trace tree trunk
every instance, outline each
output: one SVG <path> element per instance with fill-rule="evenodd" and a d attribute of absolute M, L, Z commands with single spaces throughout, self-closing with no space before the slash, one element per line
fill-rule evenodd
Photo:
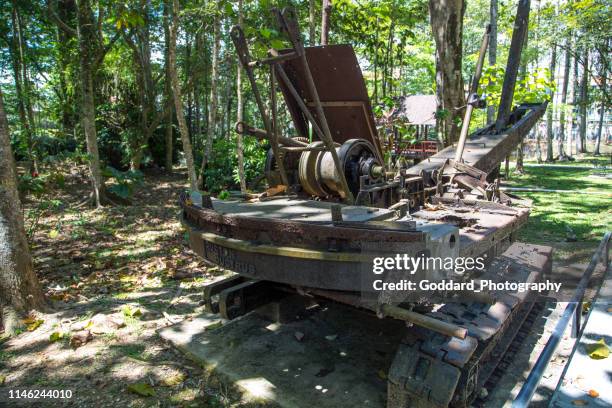
<path fill-rule="evenodd" d="M 95 51 L 92 49 L 97 43 L 95 36 L 95 24 L 91 7 L 90 0 L 79 0 L 78 5 L 78 30 L 77 30 L 80 54 L 81 104 L 81 123 L 85 136 L 89 158 L 89 167 L 93 191 L 93 197 L 96 207 L 101 207 L 104 193 L 104 186 L 100 166 L 95 119 L 96 110 L 95 105 L 93 83 L 93 77 L 95 70 Z"/>
<path fill-rule="evenodd" d="M 517 157 L 516 161 L 515 172 L 519 174 L 523 174 L 524 172 L 524 164 L 523 166 L 524 158 L 524 152 L 523 154 L 524 144 L 522 139 L 517 149 Z"/>
<path fill-rule="evenodd" d="M 378 105 L 378 78 L 379 64 L 378 49 L 374 46 L 374 91 L 373 95 L 374 105 Z M 378 15 L 376 19 L 375 32 L 375 43 L 378 44 L 380 28 Z"/>
<path fill-rule="evenodd" d="M 541 133 L 538 128 L 536 131 L 536 157 L 537 163 L 542 163 L 541 141 Z"/>
<path fill-rule="evenodd" d="M 237 140 L 237 148 L 238 170 L 240 189 L 243 194 L 247 192 L 244 163 L 244 150 L 242 134 L 238 133 L 236 134 Z M 242 69 L 239 63 L 237 65 L 236 87 L 237 93 L 237 122 L 242 122 L 244 118 L 243 117 L 244 105 L 242 91 Z M 314 45 L 314 0 L 310 0 L 310 39 L 311 45 Z M 243 24 L 243 0 L 239 0 L 238 7 L 238 23 L 241 27 Z"/>
<path fill-rule="evenodd" d="M 212 147 L 215 135 L 217 114 L 217 104 L 218 100 L 217 95 L 217 86 L 219 74 L 219 66 L 220 30 L 220 18 L 219 14 L 215 14 L 214 23 L 213 21 L 214 27 L 211 72 L 210 99 L 210 105 L 208 113 L 208 124 L 207 135 L 204 152 L 201 165 L 200 173 L 198 177 L 198 187 L 204 187 L 204 172 L 211 155 Z"/>
<path fill-rule="evenodd" d="M 442 128 L 437 130 L 442 134 L 445 145 L 449 145 L 457 141 L 459 130 L 457 123 L 462 119 L 465 102 L 463 78 L 461 74 L 462 58 L 462 41 L 463 19 L 466 3 L 462 0 L 429 0 L 430 20 L 432 30 L 436 45 L 436 92 L 438 107 L 437 115 L 440 119 L 439 124 Z"/>
<path fill-rule="evenodd" d="M 525 50 L 527 50 L 528 43 L 529 39 L 528 20 L 528 10 L 527 12 L 527 16 L 525 20 L 526 27 L 524 33 L 522 48 L 521 47 L 522 52 L 520 56 L 520 79 L 525 80 L 527 73 L 527 58 Z M 519 174 L 524 174 L 524 168 L 523 164 L 524 160 L 524 134 L 520 139 L 517 151 L 517 156 L 516 161 L 515 172 Z M 519 18 L 517 12 L 517 21 Z M 500 111 L 504 109 L 502 108 Z M 509 109 L 507 112 L 509 113 Z M 516 24 L 515 29 L 516 31 Z"/>
<path fill-rule="evenodd" d="M 309 46 L 316 46 L 316 40 L 315 5 L 315 0 L 309 0 Z M 242 11 L 239 11 L 239 21 L 243 21 Z M 239 0 L 239 10 L 242 10 L 242 0 Z"/>
<path fill-rule="evenodd" d="M 139 2 L 140 6 L 139 15 L 143 16 L 144 24 L 133 28 L 128 33 L 124 32 L 123 36 L 131 50 L 134 58 L 135 73 L 138 81 L 138 91 L 140 107 L 140 128 L 138 133 L 131 141 L 131 161 L 130 166 L 133 171 L 139 169 L 146 149 L 152 136 L 160 121 L 160 117 L 164 113 L 158 112 L 157 105 L 157 96 L 151 61 L 151 47 L 150 30 L 151 20 L 150 16 L 151 12 L 151 4 L 150 0 L 143 1 Z"/>
<path fill-rule="evenodd" d="M 566 47 L 564 63 L 563 86 L 562 85 L 561 99 L 560 122 L 560 129 L 558 147 L 559 159 L 564 159 L 566 155 L 563 144 L 566 136 L 566 123 L 565 116 L 567 108 L 567 100 L 568 86 L 570 77 L 571 49 L 571 41 L 569 38 L 566 42 Z M 570 36 L 571 39 L 571 33 Z"/>
<path fill-rule="evenodd" d="M 44 296 L 33 267 L 25 232 L 21 204 L 18 197 L 15 164 L 11 147 L 8 125 L 0 90 L 0 310 L 2 320 L 6 333 L 12 334 L 19 325 L 19 318 L 33 308 L 43 308 L 45 304 Z"/>
<path fill-rule="evenodd" d="M 580 153 L 585 153 L 586 151 L 587 116 L 588 98 L 589 74 L 588 75 L 589 65 L 589 50 L 585 48 L 584 55 L 584 60 L 581 83 L 580 86 L 580 126 L 579 130 L 580 148 Z"/>
<path fill-rule="evenodd" d="M 188 116 L 190 119 L 189 123 L 191 132 L 194 150 L 198 148 L 198 141 L 202 140 L 202 129 L 203 127 L 201 117 L 201 98 L 202 91 L 201 89 L 206 87 L 200 87 L 200 82 L 197 68 L 193 68 L 193 72 L 189 70 L 185 70 L 186 74 L 191 77 L 193 84 L 191 96 L 188 100 L 189 106 L 189 112 Z M 200 62 L 199 58 L 203 52 L 203 32 L 199 32 L 195 34 L 194 39 L 195 39 L 193 52 L 194 66 L 197 66 Z"/>
<path fill-rule="evenodd" d="M 490 26 L 489 49 L 489 53 L 488 57 L 490 66 L 496 66 L 497 48 L 497 27 L 498 9 L 498 5 L 497 0 L 490 0 Z M 495 107 L 491 105 L 487 107 L 487 124 L 490 125 L 494 123 L 495 119 Z"/>
<path fill-rule="evenodd" d="M 599 119 L 597 132 L 596 143 L 594 153 L 594 155 L 600 155 L 600 148 L 602 133 L 603 124 L 605 116 L 605 110 L 606 108 L 605 99 L 602 98 L 600 109 L 600 115 Z M 602 81 L 602 87 L 605 88 L 607 80 L 606 76 L 603 76 Z"/>
<path fill-rule="evenodd" d="M 571 157 L 574 146 L 576 149 L 576 153 L 578 153 L 579 145 L 579 140 L 575 131 L 575 125 L 577 124 L 578 116 L 577 114 L 579 102 L 579 66 L 580 52 L 576 44 L 576 51 L 573 62 L 573 73 L 571 93 L 572 104 L 570 126 L 570 131 L 568 137 L 569 154 Z"/>
<path fill-rule="evenodd" d="M 321 45 L 328 45 L 329 34 L 330 26 L 330 17 L 332 9 L 332 0 L 322 0 L 322 12 L 321 35 Z"/>
<path fill-rule="evenodd" d="M 166 77 L 165 82 L 165 94 L 166 104 L 171 103 L 172 95 L 171 77 L 169 55 L 170 42 L 169 21 L 169 12 L 170 14 L 169 6 L 165 0 L 163 7 L 163 23 L 164 31 L 165 53 L 165 64 L 164 68 Z M 173 160 L 173 142 L 174 138 L 173 133 L 173 121 L 172 108 L 166 120 L 165 129 L 165 169 L 168 174 L 172 174 Z"/>
<path fill-rule="evenodd" d="M 547 124 L 546 137 L 547 143 L 546 158 L 546 162 L 551 162 L 554 160 L 553 155 L 553 117 L 554 112 L 553 108 L 554 104 L 554 92 L 551 96 L 551 103 L 548 109 L 547 116 Z M 556 64 L 557 50 L 556 45 L 553 45 L 552 54 L 551 53 L 550 71 L 552 76 L 553 82 L 556 70 Z"/>
<path fill-rule="evenodd" d="M 57 26 L 58 58 L 58 72 L 61 100 L 61 117 L 62 131 L 65 138 L 73 135 L 75 126 L 74 105 L 73 97 L 68 91 L 68 84 L 72 79 L 68 78 L 69 66 L 72 60 L 71 49 L 69 42 L 73 39 L 74 35 L 65 31 L 58 22 Z M 73 0 L 59 0 L 57 4 L 59 17 L 62 21 L 69 22 L 70 26 L 74 23 L 75 13 L 75 5 Z"/>
<path fill-rule="evenodd" d="M 17 6 L 17 2 L 13 0 L 12 23 L 13 36 L 12 40 L 13 67 L 15 78 L 15 83 L 18 100 L 20 120 L 25 134 L 25 139 L 30 165 L 30 171 L 33 175 L 38 173 L 38 165 L 34 145 L 35 124 L 31 100 L 31 94 L 30 81 L 27 68 L 27 62 L 25 58 L 25 41 L 23 36 L 21 16 Z"/>
<path fill-rule="evenodd" d="M 392 73 L 393 67 L 391 61 L 392 46 L 394 39 L 394 33 L 395 23 L 392 19 L 389 31 L 389 35 L 387 41 L 386 53 L 384 61 L 382 90 L 383 92 L 383 100 L 391 93 L 386 90 L 389 88 L 389 69 Z"/>
<path fill-rule="evenodd" d="M 182 102 L 181 89 L 178 77 L 176 61 L 176 42 L 179 20 L 179 0 L 173 0 L 172 24 L 169 31 L 170 35 L 169 47 L 168 51 L 170 78 L 172 86 L 176 117 L 179 125 L 179 129 L 186 161 L 188 175 L 190 186 L 193 191 L 197 191 L 197 182 L 191 145 L 189 137 L 189 133 L 183 110 Z M 166 0 L 168 3 L 170 0 Z"/>

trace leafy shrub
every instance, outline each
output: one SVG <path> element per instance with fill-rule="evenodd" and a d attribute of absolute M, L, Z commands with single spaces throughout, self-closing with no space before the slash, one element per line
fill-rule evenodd
<path fill-rule="evenodd" d="M 103 172 L 103 176 L 106 177 L 114 183 L 108 187 L 108 191 L 126 200 L 132 197 L 134 191 L 134 187 L 142 184 L 143 174 L 137 170 L 121 171 L 107 165 Z"/>
<path fill-rule="evenodd" d="M 27 173 L 25 173 L 19 177 L 18 184 L 18 191 L 22 197 L 29 194 L 32 194 L 36 196 L 39 196 L 43 194 L 45 190 L 45 181 L 43 177 L 35 177 Z"/>

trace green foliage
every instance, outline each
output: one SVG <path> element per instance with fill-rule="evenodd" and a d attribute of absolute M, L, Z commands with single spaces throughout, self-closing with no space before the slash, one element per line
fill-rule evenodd
<path fill-rule="evenodd" d="M 550 100 L 555 88 L 555 84 L 551 77 L 551 71 L 547 68 L 538 68 L 533 71 L 528 73 L 525 77 L 518 80 L 515 89 L 513 102 L 515 106 L 525 103 L 533 103 L 542 102 Z M 487 105 L 497 107 L 499 106 L 504 75 L 505 74 L 504 67 L 498 65 L 493 66 L 489 66 L 484 69 L 480 84 L 481 91 L 486 97 Z"/>
<path fill-rule="evenodd" d="M 540 103 L 544 101 L 550 101 L 555 90 L 556 86 L 549 69 L 547 68 L 537 68 L 532 72 L 518 82 L 514 98 L 515 104 L 528 103 Z"/>
<path fill-rule="evenodd" d="M 26 235 L 30 240 L 38 230 L 40 219 L 50 212 L 57 211 L 63 206 L 63 201 L 56 199 L 42 199 L 32 207 L 26 211 L 24 219 L 26 227 Z"/>
<path fill-rule="evenodd" d="M 107 188 L 109 191 L 124 199 L 129 199 L 133 194 L 135 186 L 142 185 L 143 173 L 137 170 L 121 171 L 109 166 L 107 166 L 103 172 L 103 176 L 115 182 Z"/>
<path fill-rule="evenodd" d="M 36 176 L 36 177 L 26 173 L 20 176 L 19 175 L 18 186 L 18 190 L 22 195 L 32 194 L 35 196 L 40 196 L 44 193 L 45 189 L 45 183 L 44 178 Z"/>

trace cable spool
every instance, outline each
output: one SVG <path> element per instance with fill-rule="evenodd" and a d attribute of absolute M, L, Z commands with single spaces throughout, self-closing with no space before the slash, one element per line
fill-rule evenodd
<path fill-rule="evenodd" d="M 330 152 L 314 150 L 303 152 L 301 156 L 298 169 L 299 181 L 305 191 L 313 196 L 324 197 L 332 195 L 338 195 L 341 190 L 341 178 L 335 166 Z M 366 174 L 372 182 L 380 179 L 384 169 L 375 156 L 373 147 L 368 141 L 361 139 L 351 139 L 335 147 L 350 190 L 354 196 L 360 191 L 360 178 Z M 324 143 L 319 141 L 310 144 L 309 147 L 322 147 Z"/>

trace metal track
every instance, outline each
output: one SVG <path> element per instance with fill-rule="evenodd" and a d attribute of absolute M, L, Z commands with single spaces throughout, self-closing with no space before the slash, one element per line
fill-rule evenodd
<path fill-rule="evenodd" d="M 544 308 L 544 301 L 539 301 L 534 304 L 518 331 L 514 336 L 506 351 L 483 386 L 487 391 L 489 395 L 496 387 L 514 361 L 514 359 L 524 342 L 528 337 L 536 321 L 540 316 Z M 479 391 L 476 399 L 473 404 L 478 407 L 485 407 L 487 402 L 487 397 L 482 395 Z"/>
<path fill-rule="evenodd" d="M 496 369 L 506 367 L 503 358 L 512 345 L 521 340 L 517 336 L 537 299 L 535 294 L 517 293 L 511 295 L 504 292 L 493 306 L 476 303 L 451 303 L 432 313 L 432 317 L 462 325 L 468 329 L 469 335 L 466 339 L 449 338 L 418 328 L 412 329 L 399 348 L 389 372 L 388 397 L 388 408 L 468 407 L 477 399 L 481 390 L 490 380 L 494 382 Z M 488 278 L 497 281 L 508 280 L 524 282 L 537 282 L 551 267 L 551 252 L 549 248 L 520 244 L 514 244 L 489 271 Z M 529 265 L 521 264 L 526 254 L 531 254 Z"/>

